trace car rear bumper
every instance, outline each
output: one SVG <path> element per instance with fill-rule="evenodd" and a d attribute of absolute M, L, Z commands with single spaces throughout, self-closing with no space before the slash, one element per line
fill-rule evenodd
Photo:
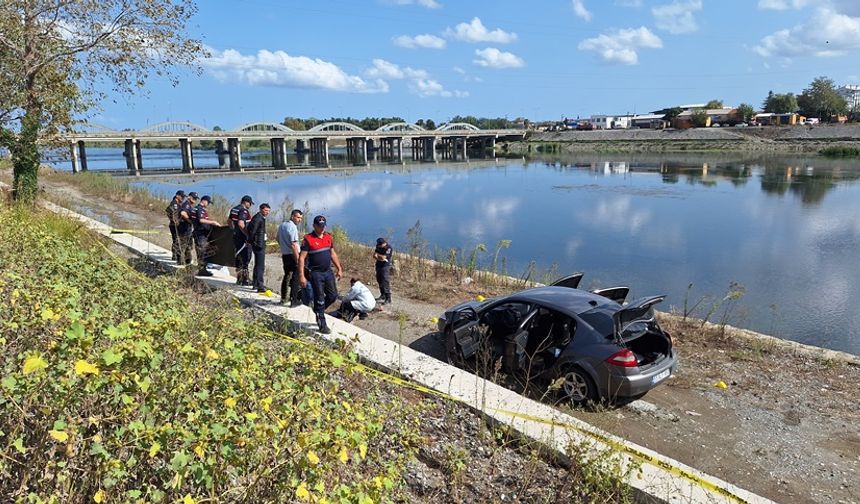
<path fill-rule="evenodd" d="M 658 363 L 644 370 L 639 369 L 635 370 L 633 374 L 619 374 L 611 373 L 607 384 L 608 388 L 605 392 L 604 397 L 632 397 L 644 394 L 655 387 L 668 380 L 671 375 L 674 374 L 677 366 L 677 357 L 673 349 L 669 357 Z"/>

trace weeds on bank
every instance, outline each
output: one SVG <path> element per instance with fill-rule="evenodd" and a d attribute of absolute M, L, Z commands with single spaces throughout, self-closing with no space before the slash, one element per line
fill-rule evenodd
<path fill-rule="evenodd" d="M 147 278 L 117 263 L 91 234 L 82 233 L 78 224 L 58 217 L 2 208 L 0 225 L 16 228 L 16 242 L 0 242 L 0 296 L 9 301 L 0 305 L 0 434 L 0 493 L 9 499 L 33 502 L 153 502 L 250 501 L 379 502 L 402 488 L 402 471 L 417 446 L 416 411 L 392 395 L 380 400 L 380 387 L 371 379 L 349 370 L 340 354 L 323 354 L 280 340 L 258 324 L 241 319 L 231 307 L 216 310 L 191 304 L 175 293 L 178 287 L 174 276 Z"/>

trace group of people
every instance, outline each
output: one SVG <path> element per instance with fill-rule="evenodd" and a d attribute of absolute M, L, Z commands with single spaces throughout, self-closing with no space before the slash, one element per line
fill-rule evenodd
<path fill-rule="evenodd" d="M 196 192 L 190 192 L 186 195 L 183 190 L 178 190 L 166 209 L 172 240 L 172 259 L 180 264 L 190 265 L 192 261 L 192 244 L 195 250 L 200 268 L 199 275 L 206 276 L 213 275 L 206 268 L 207 260 L 210 252 L 208 242 L 210 232 L 213 227 L 222 227 L 218 221 L 210 219 L 208 209 L 211 199 L 207 194 L 200 198 Z"/>
<path fill-rule="evenodd" d="M 343 269 L 335 249 L 332 235 L 326 231 L 327 218 L 319 214 L 312 220 L 312 231 L 300 239 L 299 225 L 303 222 L 304 215 L 301 210 L 293 209 L 289 218 L 278 226 L 277 241 L 282 257 L 284 276 L 281 283 L 281 304 L 297 307 L 302 303 L 302 291 L 312 290 L 313 306 L 320 332 L 330 334 L 324 311 L 338 299 L 337 280 L 342 279 Z M 250 209 L 254 204 L 252 196 L 246 195 L 230 211 L 228 219 L 233 239 L 237 284 L 251 287 L 260 293 L 267 292 L 264 282 L 267 237 L 266 232 L 266 220 L 271 210 L 268 203 L 260 203 L 258 212 L 251 217 Z M 220 223 L 209 218 L 207 208 L 211 199 L 208 195 L 198 199 L 195 192 L 186 193 L 180 189 L 167 208 L 173 244 L 173 258 L 180 264 L 191 264 L 191 243 L 195 244 L 200 270 L 199 275 L 212 276 L 206 268 L 209 252 L 209 235 L 212 227 L 222 227 Z M 335 315 L 350 322 L 357 315 L 361 320 L 379 304 L 391 303 L 390 274 L 393 250 L 385 238 L 378 238 L 373 254 L 380 297 L 374 298 L 368 287 L 355 278 L 350 279 L 351 286 Z M 253 277 L 249 279 L 249 268 L 252 256 L 254 260 Z"/>

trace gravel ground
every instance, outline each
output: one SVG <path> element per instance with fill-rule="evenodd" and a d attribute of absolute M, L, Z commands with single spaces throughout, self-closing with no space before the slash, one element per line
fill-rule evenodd
<path fill-rule="evenodd" d="M 837 360 L 828 360 L 794 352 L 790 348 L 740 336 L 741 332 L 699 329 L 697 324 L 683 324 L 668 316 L 662 321 L 674 333 L 680 358 L 680 369 L 670 381 L 649 393 L 643 401 L 591 411 L 572 411 L 575 416 L 766 497 L 783 502 L 860 502 L 860 410 L 857 406 L 856 392 L 860 387 L 860 366 Z M 441 285 L 406 298 L 411 285 L 406 278 L 394 276 L 394 303 L 357 324 L 378 334 L 441 358 L 444 341 L 434 332 L 430 319 L 455 302 L 476 296 L 478 285 Z M 134 212 L 105 200 L 90 201 L 74 187 L 52 184 L 47 191 L 95 218 L 111 221 L 114 226 L 143 226 L 147 229 L 165 228 L 161 212 Z M 269 254 L 267 281 L 277 291 L 280 279 L 280 257 Z M 441 496 L 439 481 L 427 472 L 428 495 Z M 347 274 L 367 277 L 369 268 L 346 264 Z M 143 237 L 169 247 L 169 236 L 162 233 Z M 493 485 L 471 495 L 499 495 Z M 729 384 L 727 389 L 716 388 L 714 384 L 721 380 Z"/>

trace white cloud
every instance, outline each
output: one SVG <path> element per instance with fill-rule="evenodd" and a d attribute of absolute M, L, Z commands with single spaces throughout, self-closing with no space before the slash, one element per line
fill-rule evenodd
<path fill-rule="evenodd" d="M 656 49 L 662 47 L 662 40 L 647 28 L 643 26 L 637 29 L 632 28 L 619 30 L 584 40 L 578 45 L 578 50 L 586 50 L 595 51 L 604 62 L 631 65 L 638 64 L 638 48 Z"/>
<path fill-rule="evenodd" d="M 422 48 L 443 49 L 446 45 L 446 41 L 439 37 L 428 34 L 421 34 L 413 37 L 402 35 L 394 38 L 393 40 L 395 45 L 406 48 Z"/>
<path fill-rule="evenodd" d="M 788 58 L 800 56 L 816 56 L 821 57 L 836 56 L 860 49 L 860 17 L 852 17 L 848 15 L 839 13 L 831 9 L 821 8 L 806 22 L 789 29 L 780 30 L 763 38 L 758 45 L 753 48 L 755 52 L 764 57 L 779 57 Z"/>
<path fill-rule="evenodd" d="M 575 15 L 588 22 L 592 19 L 593 15 L 585 6 L 583 0 L 572 0 L 572 7 Z"/>
<path fill-rule="evenodd" d="M 371 93 L 388 92 L 388 84 L 382 80 L 367 81 L 357 76 L 350 75 L 333 63 L 317 58 L 311 58 L 304 56 L 292 56 L 283 51 L 259 50 L 256 55 L 244 55 L 233 49 L 221 51 L 210 49 L 211 57 L 203 60 L 202 65 L 217 79 L 223 81 L 238 81 L 254 86 L 273 86 L 299 88 L 321 89 L 346 92 Z"/>
<path fill-rule="evenodd" d="M 365 71 L 365 75 L 370 78 L 379 79 L 401 79 L 408 78 L 413 79 L 426 78 L 430 75 L 424 70 L 420 69 L 414 69 L 410 67 L 404 67 L 402 68 L 398 65 L 382 59 L 373 59 L 373 66 Z"/>
<path fill-rule="evenodd" d="M 443 85 L 436 80 L 431 78 L 427 71 L 420 69 L 414 69 L 410 67 L 401 67 L 394 63 L 381 59 L 373 59 L 373 66 L 364 71 L 367 78 L 397 80 L 406 79 L 410 80 L 409 89 L 412 93 L 416 94 L 421 97 L 428 97 L 432 96 L 445 97 L 462 97 L 469 96 L 467 92 L 456 90 L 452 91 L 445 89 Z"/>
<path fill-rule="evenodd" d="M 427 8 L 434 9 L 443 7 L 435 0 L 386 0 L 386 3 L 397 5 L 419 5 Z"/>
<path fill-rule="evenodd" d="M 658 28 L 674 34 L 692 33 L 698 30 L 698 26 L 693 13 L 702 9 L 702 0 L 688 0 L 684 1 L 676 0 L 670 4 L 661 5 L 653 8 L 652 13 L 655 19 L 655 23 Z"/>
<path fill-rule="evenodd" d="M 483 24 L 479 18 L 475 16 L 470 23 L 460 23 L 453 29 L 449 28 L 445 30 L 445 35 L 450 38 L 472 43 L 488 42 L 495 43 L 507 43 L 514 42 L 517 38 L 517 34 L 510 32 L 506 32 L 502 29 L 488 30 Z"/>
<path fill-rule="evenodd" d="M 472 60 L 474 64 L 484 67 L 500 69 L 509 68 L 516 68 L 524 66 L 524 61 L 513 53 L 501 51 L 498 49 L 490 47 L 490 48 L 476 50 L 475 53 L 478 59 Z"/>
<path fill-rule="evenodd" d="M 643 3 L 642 0 L 616 0 L 615 3 L 617 5 L 624 6 L 622 7 L 638 8 L 642 7 Z"/>
<path fill-rule="evenodd" d="M 462 68 L 458 66 L 455 66 L 451 69 L 456 73 L 462 75 L 464 80 L 467 82 L 483 82 L 483 79 L 479 77 L 470 75 Z"/>
<path fill-rule="evenodd" d="M 810 0 L 759 0 L 757 8 L 765 10 L 776 10 L 799 9 L 813 2 Z"/>

